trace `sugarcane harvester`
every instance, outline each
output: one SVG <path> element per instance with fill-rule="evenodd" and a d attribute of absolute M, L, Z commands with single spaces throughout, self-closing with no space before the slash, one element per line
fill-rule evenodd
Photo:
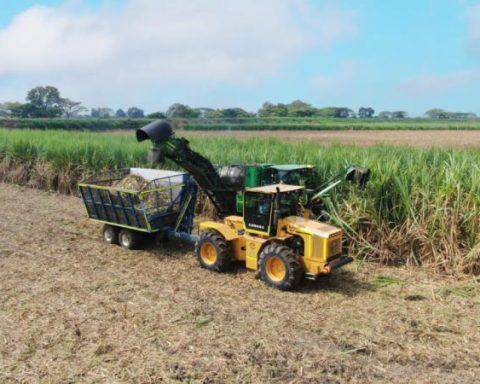
<path fill-rule="evenodd" d="M 343 172 L 317 188 L 313 188 L 315 170 L 314 166 L 290 165 L 230 166 L 225 173 L 222 168 L 218 171 L 209 160 L 192 150 L 187 139 L 176 137 L 170 124 L 166 121 L 157 121 L 137 130 L 136 135 L 138 142 L 149 139 L 154 143 L 148 158 L 153 162 L 160 162 L 167 158 L 175 162 L 189 173 L 217 209 L 221 221 L 204 221 L 199 224 L 201 233 L 195 245 L 195 254 L 201 267 L 218 272 L 227 270 L 237 261 L 244 262 L 247 268 L 255 271 L 267 285 L 283 290 L 293 290 L 304 277 L 313 280 L 352 261 L 351 257 L 344 253 L 342 230 L 331 225 L 310 219 L 311 211 L 326 193 L 344 181 L 351 181 L 364 188 L 369 178 L 369 170 L 352 165 Z M 302 215 L 298 215 L 300 205 L 304 208 Z"/>
<path fill-rule="evenodd" d="M 310 212 L 317 213 L 321 198 L 338 185 L 348 180 L 363 189 L 368 181 L 370 174 L 369 170 L 354 165 L 350 166 L 324 183 L 318 186 L 318 175 L 314 166 L 310 165 L 285 164 L 281 165 L 264 164 L 246 165 L 229 165 L 216 167 L 205 157 L 191 149 L 189 142 L 186 138 L 176 136 L 170 123 L 164 120 L 157 120 L 137 130 L 136 137 L 138 141 L 151 140 L 153 145 L 148 155 L 150 163 L 163 163 L 167 157 L 189 173 L 208 197 L 216 209 L 220 218 L 234 214 L 241 214 L 243 210 L 243 193 L 244 189 L 280 183 L 304 186 L 308 195 L 308 207 Z"/>

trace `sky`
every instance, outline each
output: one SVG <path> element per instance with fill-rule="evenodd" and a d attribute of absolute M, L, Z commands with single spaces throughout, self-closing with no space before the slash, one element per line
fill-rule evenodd
<path fill-rule="evenodd" d="M 412 116 L 421 116 L 429 108 L 441 108 L 451 111 L 480 113 L 480 1 L 458 0 L 181 0 L 70 0 L 64 1 L 0 0 L 0 102 L 24 100 L 29 89 L 39 85 L 55 85 L 64 97 L 81 102 L 88 107 L 128 108 L 136 105 L 147 112 L 164 111 L 173 103 L 180 102 L 195 107 L 239 107 L 255 112 L 265 101 L 286 103 L 299 99 L 318 107 L 335 106 L 352 108 L 371 107 L 377 111 L 405 110 Z"/>

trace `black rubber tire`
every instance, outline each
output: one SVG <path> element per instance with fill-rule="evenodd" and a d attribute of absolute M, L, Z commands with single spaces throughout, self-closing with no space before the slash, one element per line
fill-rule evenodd
<path fill-rule="evenodd" d="M 104 241 L 110 244 L 118 244 L 119 230 L 118 228 L 107 224 L 106 223 L 103 227 L 103 231 L 102 232 Z"/>
<path fill-rule="evenodd" d="M 282 290 L 292 290 L 297 287 L 302 279 L 304 272 L 303 267 L 291 248 L 283 244 L 273 243 L 268 245 L 261 251 L 259 265 L 260 263 L 260 275 L 262 280 L 268 285 L 274 288 Z M 275 257 L 282 261 L 286 271 L 285 276 L 282 280 L 272 280 L 267 273 L 267 262 L 274 257 Z"/>
<path fill-rule="evenodd" d="M 201 235 L 195 246 L 195 253 L 197 260 L 201 267 L 218 272 L 223 272 L 229 270 L 233 264 L 233 257 L 230 245 L 221 234 L 213 230 L 205 230 Z M 216 260 L 210 263 L 206 262 L 201 254 L 203 247 L 209 245 L 214 248 L 216 253 Z"/>
<path fill-rule="evenodd" d="M 134 231 L 127 229 L 121 229 L 118 236 L 119 244 L 123 247 L 127 249 L 135 249 L 139 244 L 139 235 Z"/>

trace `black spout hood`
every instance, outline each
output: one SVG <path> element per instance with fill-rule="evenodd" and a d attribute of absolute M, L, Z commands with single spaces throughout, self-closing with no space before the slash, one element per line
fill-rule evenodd
<path fill-rule="evenodd" d="M 156 120 L 143 127 L 136 130 L 136 137 L 138 142 L 140 142 L 149 139 L 154 142 L 161 141 L 170 137 L 174 134 L 171 124 L 165 120 Z"/>

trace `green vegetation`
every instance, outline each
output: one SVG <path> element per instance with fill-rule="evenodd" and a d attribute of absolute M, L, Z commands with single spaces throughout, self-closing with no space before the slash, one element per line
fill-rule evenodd
<path fill-rule="evenodd" d="M 202 119 L 178 120 L 176 125 L 188 130 L 203 130 L 207 131 L 214 130 L 475 130 L 480 129 L 480 119 L 466 119 L 450 120 L 428 119 L 423 118 L 415 119 L 356 119 L 325 118 L 313 117 L 266 117 L 262 118 L 250 117 L 251 118 L 219 119 Z"/>
<path fill-rule="evenodd" d="M 371 168 L 373 177 L 364 192 L 346 186 L 324 201 L 333 223 L 343 226 L 350 236 L 355 254 L 390 263 L 418 264 L 429 263 L 448 273 L 457 271 L 480 272 L 480 258 L 475 246 L 480 240 L 480 151 L 474 150 L 419 149 L 379 146 L 367 148 L 339 145 L 325 147 L 309 142 L 286 142 L 273 139 L 253 139 L 191 137 L 191 146 L 217 163 L 308 163 L 317 165 L 322 180 L 344 168 L 350 162 Z M 73 189 L 77 179 L 90 171 L 144 165 L 148 144 L 138 144 L 132 135 L 119 135 L 104 133 L 77 133 L 57 131 L 10 130 L 0 129 L 0 179 L 62 190 Z M 172 163 L 162 167 L 175 167 Z"/>
<path fill-rule="evenodd" d="M 0 119 L 0 127 L 5 128 L 14 128 L 44 130 L 88 131 L 126 130 L 133 130 L 145 125 L 154 120 L 152 119 L 132 119 L 126 118 L 112 119 L 108 118 L 70 119 L 64 119 L 60 118 L 52 119 L 45 119 L 41 118 L 31 119 L 27 118 L 23 119 Z"/>
<path fill-rule="evenodd" d="M 184 119 L 171 119 L 177 129 L 210 131 L 217 130 L 338 130 L 476 130 L 480 129 L 480 119 L 461 119 L 457 120 L 421 119 L 350 119 L 307 117 L 298 118 L 288 117 L 267 117 L 263 118 L 250 117 L 246 118 L 206 118 Z M 0 127 L 6 128 L 59 129 L 73 131 L 83 130 L 90 131 L 123 130 L 132 130 L 147 124 L 157 118 L 163 118 L 161 113 L 150 114 L 147 118 L 89 118 L 65 119 L 61 118 L 49 119 L 22 119 L 0 118 Z"/>

